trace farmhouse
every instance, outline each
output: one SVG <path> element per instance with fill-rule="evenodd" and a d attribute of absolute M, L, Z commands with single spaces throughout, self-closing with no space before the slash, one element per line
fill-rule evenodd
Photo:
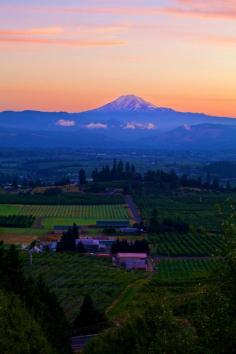
<path fill-rule="evenodd" d="M 82 239 L 77 239 L 76 241 L 76 245 L 78 245 L 80 241 L 82 243 L 86 250 L 86 251 L 93 252 L 97 252 L 99 249 L 99 241 L 97 240 L 95 240 L 91 238 L 80 238 Z"/>
<path fill-rule="evenodd" d="M 147 271 L 148 269 L 148 257 L 147 253 L 117 253 L 115 257 L 113 257 L 113 264 L 123 267 L 128 270 L 133 269 L 141 269 Z"/>

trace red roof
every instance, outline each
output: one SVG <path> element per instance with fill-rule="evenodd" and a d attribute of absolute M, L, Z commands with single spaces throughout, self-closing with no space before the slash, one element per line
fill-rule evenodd
<path fill-rule="evenodd" d="M 117 257 L 120 258 L 147 258 L 147 254 L 145 253 L 117 253 Z"/>

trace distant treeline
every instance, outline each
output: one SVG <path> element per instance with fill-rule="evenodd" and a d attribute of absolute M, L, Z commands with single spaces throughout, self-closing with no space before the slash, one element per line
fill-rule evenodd
<path fill-rule="evenodd" d="M 116 255 L 114 254 L 121 253 L 145 253 L 149 254 L 149 246 L 147 241 L 145 240 L 137 240 L 133 242 L 130 242 L 126 240 L 117 240 L 116 242 L 112 244 L 111 249 L 111 254 Z"/>
<path fill-rule="evenodd" d="M 104 166 L 101 170 L 95 169 L 92 173 L 92 177 L 94 182 L 126 181 L 128 187 L 132 182 L 136 183 L 135 187 L 140 189 L 143 185 L 147 187 L 149 186 L 157 188 L 163 190 L 174 190 L 180 188 L 197 188 L 211 190 L 218 190 L 222 188 L 217 178 L 212 178 L 208 172 L 206 179 L 200 178 L 195 178 L 184 175 L 179 176 L 174 170 L 167 172 L 160 170 L 149 170 L 143 174 L 137 173 L 135 166 L 130 164 L 129 162 L 117 161 L 115 160 L 110 168 L 108 165 Z M 227 188 L 230 188 L 229 184 L 227 184 Z"/>
<path fill-rule="evenodd" d="M 84 194 L 78 193 L 65 193 L 52 196 L 50 195 L 41 195 L 37 194 L 33 195 L 29 194 L 13 194 L 5 193 L 0 195 L 0 204 L 15 204 L 36 205 L 40 204 L 45 205 L 94 205 L 113 204 L 115 205 L 124 203 L 123 197 L 118 195 L 115 196 L 111 195 Z"/>
<path fill-rule="evenodd" d="M 220 162 L 215 162 L 204 167 L 204 171 L 211 174 L 212 175 L 216 175 L 221 178 L 236 178 L 236 162 L 234 161 L 218 161 Z"/>
<path fill-rule="evenodd" d="M 94 182 L 112 181 L 123 180 L 131 180 L 140 179 L 141 175 L 137 174 L 136 169 L 134 165 L 128 162 L 124 163 L 123 161 L 116 162 L 118 161 L 114 159 L 113 164 L 111 168 L 109 165 L 104 166 L 101 170 L 95 169 L 92 173 L 91 177 L 92 177 Z"/>
<path fill-rule="evenodd" d="M 31 227 L 34 222 L 35 218 L 31 215 L 28 216 L 24 215 L 13 215 L 9 216 L 0 216 L 0 227 L 5 227 L 20 228 L 24 228 Z"/>
<path fill-rule="evenodd" d="M 215 178 L 212 180 L 209 174 L 205 181 L 200 177 L 196 179 L 186 175 L 178 176 L 173 170 L 169 172 L 165 172 L 160 170 L 152 171 L 154 170 L 150 170 L 145 173 L 143 178 L 145 183 L 149 183 L 154 184 L 161 189 L 174 189 L 187 187 L 188 188 L 198 188 L 203 189 L 220 190 L 220 185 L 218 179 Z"/>

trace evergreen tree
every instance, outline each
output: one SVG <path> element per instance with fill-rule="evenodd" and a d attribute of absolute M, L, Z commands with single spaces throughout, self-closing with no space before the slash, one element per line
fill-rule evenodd
<path fill-rule="evenodd" d="M 82 185 L 86 184 L 86 173 L 84 169 L 82 169 L 84 168 L 80 169 L 79 174 L 79 184 Z"/>
<path fill-rule="evenodd" d="M 77 252 L 82 254 L 87 252 L 86 251 L 86 250 L 82 242 L 80 241 L 77 246 Z"/>
<path fill-rule="evenodd" d="M 157 209 L 155 207 L 152 212 L 152 214 L 150 220 L 149 228 L 150 232 L 157 232 L 159 224 L 158 217 Z"/>
<path fill-rule="evenodd" d="M 83 302 L 80 308 L 80 311 L 74 322 L 74 330 L 77 335 L 84 334 L 91 334 L 96 333 L 100 331 L 107 326 L 107 320 L 105 316 L 102 312 L 95 308 L 94 304 L 90 295 L 86 294 L 84 298 Z"/>

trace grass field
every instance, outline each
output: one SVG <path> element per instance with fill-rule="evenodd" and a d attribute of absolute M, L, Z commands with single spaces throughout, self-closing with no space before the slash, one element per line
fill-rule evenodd
<path fill-rule="evenodd" d="M 29 265 L 27 255 L 24 256 L 25 268 L 26 274 L 34 276 L 42 275 L 49 286 L 55 292 L 67 315 L 71 322 L 78 313 L 84 294 L 90 294 L 98 307 L 104 310 L 122 293 L 127 286 L 137 280 L 145 277 L 146 273 L 138 271 L 136 272 L 128 272 L 124 270 L 113 267 L 110 259 L 105 259 L 94 257 L 81 256 L 75 253 L 46 253 L 39 255 L 34 255 L 32 268 Z"/>
<path fill-rule="evenodd" d="M 19 215 L 21 214 L 22 215 L 20 212 L 21 208 L 19 206 L 15 205 L 8 205 L 0 204 L 0 215 L 2 216 Z"/>

